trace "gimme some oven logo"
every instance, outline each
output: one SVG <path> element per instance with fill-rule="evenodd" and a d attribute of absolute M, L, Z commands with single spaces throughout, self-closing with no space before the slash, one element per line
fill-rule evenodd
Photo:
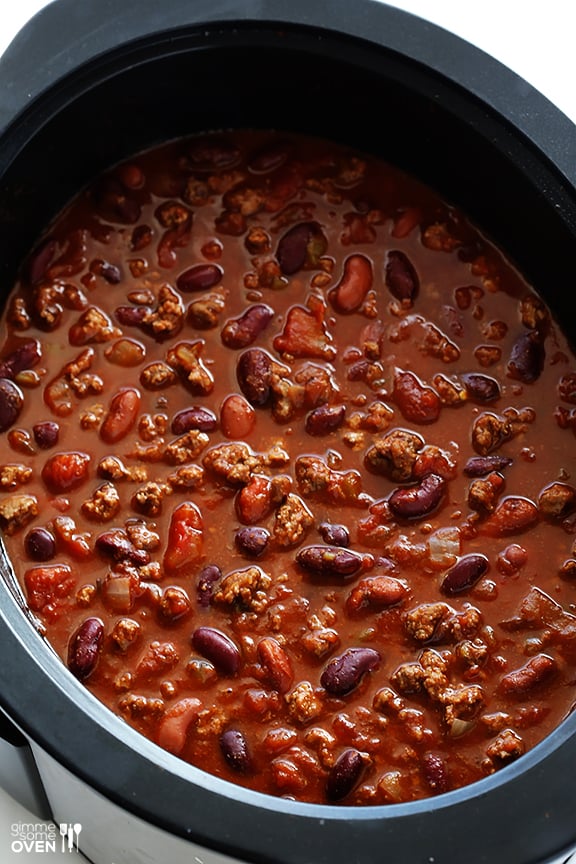
<path fill-rule="evenodd" d="M 57 825 L 52 822 L 26 823 L 17 822 L 11 824 L 11 842 L 10 847 L 12 852 L 16 853 L 69 852 L 78 852 L 78 838 L 82 826 L 78 823 L 61 823 Z"/>

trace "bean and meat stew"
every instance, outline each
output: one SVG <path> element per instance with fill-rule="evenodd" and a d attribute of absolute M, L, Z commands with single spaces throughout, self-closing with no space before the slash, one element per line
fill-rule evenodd
<path fill-rule="evenodd" d="M 414 179 L 372 157 L 312 138 L 247 131 L 178 140 L 140 155 L 102 175 L 59 215 L 28 259 L 5 307 L 0 338 L 0 527 L 28 608 L 69 671 L 118 716 L 166 750 L 215 775 L 262 792 L 308 802 L 371 805 L 414 800 L 470 784 L 517 759 L 557 727 L 573 707 L 576 675 L 576 487 L 575 483 L 576 365 L 570 347 L 544 302 L 499 250 L 457 210 Z"/>

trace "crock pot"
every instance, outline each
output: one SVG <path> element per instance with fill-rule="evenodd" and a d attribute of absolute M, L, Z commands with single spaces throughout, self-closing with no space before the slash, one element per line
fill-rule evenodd
<path fill-rule="evenodd" d="M 576 128 L 560 111 L 513 73 L 460 39 L 409 14 L 371 0 L 208 0 L 122 0 L 55 0 L 18 34 L 0 62 L 0 283 L 7 292 L 25 255 L 44 226 L 92 176 L 125 156 L 181 134 L 232 127 L 270 127 L 310 133 L 363 148 L 410 171 L 467 212 L 518 264 L 567 328 L 574 326 L 572 286 L 576 236 Z M 0 703 L 6 719 L 32 750 L 54 823 L 80 824 L 80 849 L 95 864 L 268 862 L 274 864 L 367 864 L 383 860 L 413 864 L 561 864 L 576 847 L 576 825 L 573 802 L 576 789 L 576 712 L 530 753 L 494 775 L 465 788 L 422 801 L 381 807 L 321 806 L 268 797 L 224 782 L 176 759 L 136 733 L 94 699 L 63 666 L 27 616 L 5 554 L 0 582 Z"/>

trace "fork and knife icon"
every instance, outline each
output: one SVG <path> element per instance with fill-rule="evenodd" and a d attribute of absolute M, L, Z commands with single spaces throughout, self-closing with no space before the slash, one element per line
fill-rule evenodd
<path fill-rule="evenodd" d="M 73 851 L 74 847 L 78 852 L 78 837 L 82 828 L 81 823 L 59 823 L 60 834 L 62 838 L 62 852 L 66 851 L 66 844 L 69 852 Z"/>

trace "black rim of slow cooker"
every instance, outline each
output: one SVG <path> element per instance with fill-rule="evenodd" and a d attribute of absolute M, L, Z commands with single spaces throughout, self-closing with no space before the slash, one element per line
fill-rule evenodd
<path fill-rule="evenodd" d="M 352 861 L 358 843 L 379 855 L 388 845 L 398 860 L 400 842 L 404 861 L 417 861 L 425 838 L 430 860 L 442 861 L 447 849 L 469 848 L 468 861 L 500 861 L 502 837 L 496 831 L 492 840 L 487 839 L 486 823 L 498 824 L 512 797 L 525 825 L 525 840 L 519 839 L 518 862 L 541 861 L 558 854 L 574 839 L 574 832 L 568 833 L 570 803 L 555 793 L 553 787 L 569 781 L 575 752 L 574 717 L 570 717 L 555 733 L 516 764 L 472 786 L 423 802 L 372 808 L 337 808 L 271 799 L 208 776 L 170 757 L 129 729 L 91 697 L 62 667 L 60 662 L 35 634 L 31 645 L 32 628 L 4 586 L 5 661 L 0 668 L 4 704 L 9 714 L 28 735 L 72 772 L 124 808 L 176 834 L 232 855 L 242 854 L 247 860 L 260 862 Z M 570 223 L 573 189 L 558 181 L 568 199 L 566 211 Z M 549 824 L 562 826 L 555 841 L 546 829 Z M 550 813 L 533 799 L 538 788 L 538 800 L 556 809 Z M 477 826 L 473 828 L 465 808 L 472 809 Z M 512 814 L 503 830 L 507 833 L 516 821 Z M 476 855 L 469 837 L 484 848 Z M 16 680 L 20 685 L 17 693 L 6 689 Z M 509 847 L 504 860 L 513 864 Z M 415 829 L 413 816 L 418 815 L 418 825 Z M 127 747 L 122 738 L 135 743 Z"/>

